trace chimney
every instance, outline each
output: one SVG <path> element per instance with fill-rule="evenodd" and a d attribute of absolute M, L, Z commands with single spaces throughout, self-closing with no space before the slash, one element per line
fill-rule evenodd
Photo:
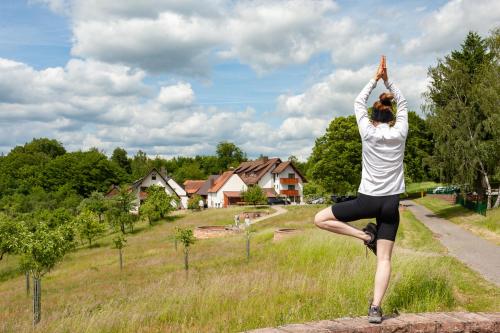
<path fill-rule="evenodd" d="M 160 169 L 160 171 L 161 175 L 165 178 L 167 178 L 167 172 L 165 167 L 163 165 Z"/>

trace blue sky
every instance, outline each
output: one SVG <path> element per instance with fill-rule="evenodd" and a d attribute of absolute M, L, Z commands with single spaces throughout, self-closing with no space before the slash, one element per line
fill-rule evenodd
<path fill-rule="evenodd" d="M 308 157 L 316 137 L 322 134 L 333 117 L 352 114 L 352 100 L 373 74 L 380 54 L 387 54 L 390 75 L 406 96 L 412 109 L 419 111 L 427 83 L 426 72 L 442 56 L 459 47 L 468 31 L 473 30 L 485 36 L 493 28 L 500 25 L 500 1 L 378 1 L 283 0 L 253 1 L 137 0 L 119 1 L 93 0 L 0 0 L 0 151 L 6 153 L 14 146 L 41 136 L 59 139 L 70 151 L 97 147 L 110 154 L 116 146 L 124 147 L 131 155 L 140 149 L 152 156 L 172 157 L 178 155 L 213 154 L 217 143 L 223 139 L 235 142 L 252 157 L 264 154 L 285 158 L 293 154 L 304 160 Z M 374 96 L 383 89 L 380 83 Z"/>

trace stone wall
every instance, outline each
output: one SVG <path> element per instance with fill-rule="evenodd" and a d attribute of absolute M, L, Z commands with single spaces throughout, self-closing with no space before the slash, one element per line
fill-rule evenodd
<path fill-rule="evenodd" d="M 275 328 L 267 328 L 248 331 L 254 333 L 305 333 L 303 332 L 318 333 L 349 333 L 353 332 L 360 333 L 384 333 L 389 332 L 412 333 L 491 333 L 500 332 L 500 312 L 490 313 L 449 312 L 447 313 L 434 313 L 402 314 L 398 316 L 390 318 L 384 318 L 383 324 L 372 324 L 368 323 L 367 317 L 347 318 L 342 318 L 335 320 L 326 320 L 301 324 L 294 324 L 282 326 Z"/>
<path fill-rule="evenodd" d="M 436 198 L 440 198 L 438 199 L 444 200 L 450 203 L 451 204 L 455 204 L 456 202 L 456 194 L 428 194 L 425 196 Z"/>

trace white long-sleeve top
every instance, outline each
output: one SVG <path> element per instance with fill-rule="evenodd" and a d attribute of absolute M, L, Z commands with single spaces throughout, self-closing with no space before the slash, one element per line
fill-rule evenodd
<path fill-rule="evenodd" d="M 371 123 L 367 110 L 367 101 L 370 94 L 377 84 L 376 80 L 372 78 L 357 97 L 354 104 L 354 108 L 357 122 L 362 141 L 362 177 L 358 192 L 368 195 L 375 196 L 383 196 L 397 194 L 405 192 L 404 170 L 403 163 L 405 147 L 405 143 L 408 131 L 408 121 L 407 102 L 401 92 L 391 80 L 384 82 L 388 90 L 394 95 L 397 105 L 396 123 L 392 127 L 385 123 L 381 123 L 375 126 Z"/>

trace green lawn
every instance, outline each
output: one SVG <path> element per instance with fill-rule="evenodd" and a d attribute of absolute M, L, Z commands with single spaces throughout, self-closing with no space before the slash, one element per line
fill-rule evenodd
<path fill-rule="evenodd" d="M 217 239 L 200 240 L 192 248 L 190 257 L 191 269 L 187 277 L 183 270 L 182 250 L 175 251 L 171 238 L 175 226 L 193 226 L 205 224 L 227 224 L 235 214 L 245 208 L 210 210 L 186 215 L 150 228 L 142 224 L 138 233 L 129 236 L 127 246 L 124 250 L 125 266 L 123 273 L 119 271 L 117 251 L 110 248 L 107 237 L 101 240 L 101 247 L 83 248 L 67 256 L 61 264 L 42 281 L 42 320 L 36 332 L 234 332 L 253 328 L 349 316 L 366 315 L 366 308 L 371 295 L 376 262 L 372 253 L 367 259 L 361 241 L 319 230 L 311 223 L 314 215 L 323 206 L 292 206 L 287 213 L 255 225 L 251 241 L 252 254 L 250 264 L 245 261 L 245 239 L 243 234 Z M 429 230 L 413 218 L 409 211 L 404 210 L 396 242 L 393 264 L 392 280 L 383 305 L 387 315 L 394 311 L 406 312 L 462 310 L 469 311 L 500 311 L 500 290 L 454 259 L 445 255 L 445 251 Z M 31 300 L 25 296 L 23 275 L 8 275 L 0 284 L 0 332 L 31 332 Z M 277 243 L 272 240 L 274 230 L 280 227 L 295 227 L 303 231 L 299 235 Z M 0 263 L 0 275 L 9 268 L 14 257 Z M 355 225 L 362 226 L 368 221 L 357 221 Z"/>
<path fill-rule="evenodd" d="M 406 191 L 407 193 L 411 193 L 423 191 L 428 190 L 426 189 L 437 187 L 442 185 L 442 184 L 430 181 L 429 182 L 411 183 L 406 186 Z"/>
<path fill-rule="evenodd" d="M 458 204 L 452 205 L 445 201 L 434 197 L 425 197 L 414 200 L 418 203 L 423 205 L 432 211 L 437 215 L 461 226 L 477 235 L 489 240 L 500 246 L 500 208 L 488 210 L 486 217 L 464 208 Z"/>

